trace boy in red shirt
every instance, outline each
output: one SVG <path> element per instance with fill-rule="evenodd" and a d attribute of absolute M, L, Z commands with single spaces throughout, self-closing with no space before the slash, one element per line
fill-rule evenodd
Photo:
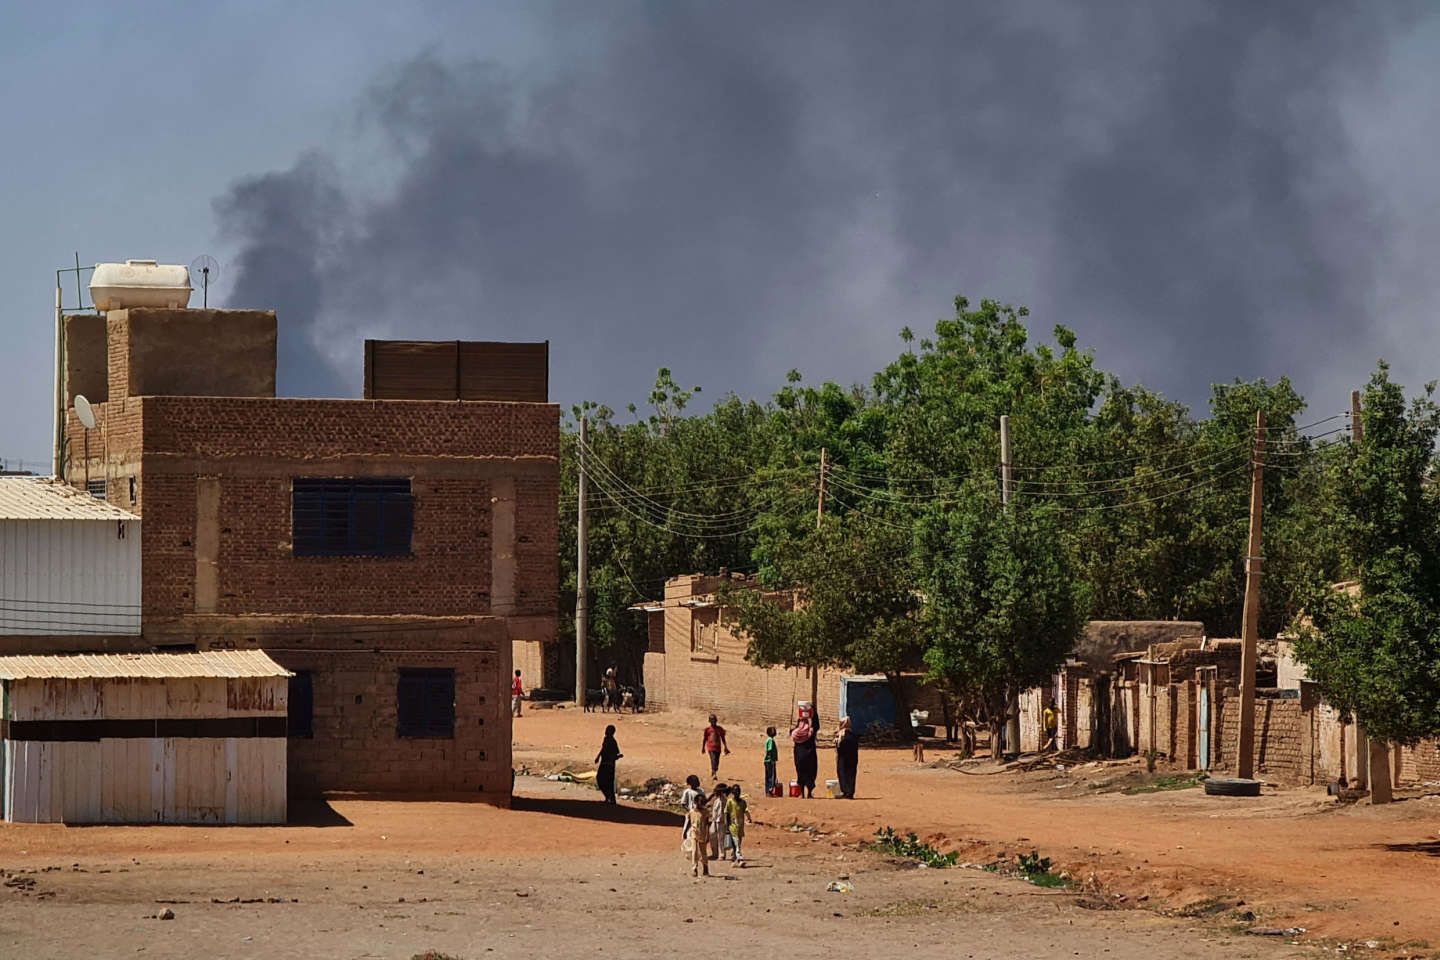
<path fill-rule="evenodd" d="M 717 778 L 721 753 L 729 754 L 725 729 L 718 724 L 716 715 L 711 714 L 709 718 L 709 725 L 704 729 L 702 745 L 702 752 L 709 754 L 711 764 L 712 780 Z"/>
<path fill-rule="evenodd" d="M 523 694 L 523 689 L 520 670 L 515 670 L 514 677 L 512 683 L 512 716 L 517 717 L 521 717 L 521 709 Z"/>

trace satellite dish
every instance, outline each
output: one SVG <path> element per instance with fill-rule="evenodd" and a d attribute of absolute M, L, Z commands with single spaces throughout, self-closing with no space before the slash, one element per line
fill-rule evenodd
<path fill-rule="evenodd" d="M 189 271 L 192 287 L 202 289 L 202 307 L 208 308 L 208 287 L 210 283 L 216 281 L 219 276 L 219 264 L 214 258 L 208 255 L 201 255 L 195 259 L 189 267 Z"/>
<path fill-rule="evenodd" d="M 78 419 L 87 430 L 92 429 L 96 426 L 96 420 L 92 406 L 84 396 L 77 394 L 74 398 L 73 406 Z"/>

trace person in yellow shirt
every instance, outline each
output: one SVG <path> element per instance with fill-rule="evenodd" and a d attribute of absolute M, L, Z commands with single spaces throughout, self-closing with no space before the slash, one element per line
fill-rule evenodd
<path fill-rule="evenodd" d="M 1042 752 L 1048 752 L 1057 749 L 1057 741 L 1059 714 L 1055 703 L 1052 699 L 1047 704 L 1042 713 L 1042 723 L 1043 733 Z"/>

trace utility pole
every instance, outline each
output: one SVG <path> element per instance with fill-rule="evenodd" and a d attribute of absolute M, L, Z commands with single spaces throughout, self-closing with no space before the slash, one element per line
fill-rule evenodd
<path fill-rule="evenodd" d="M 821 528 L 823 519 L 826 496 L 826 483 L 828 467 L 828 456 L 826 447 L 822 447 L 820 454 L 820 462 L 816 522 L 817 531 Z M 811 685 L 811 694 L 810 699 L 812 711 L 818 711 L 818 666 L 812 665 L 809 669 Z"/>
<path fill-rule="evenodd" d="M 1010 506 L 1013 484 L 1012 455 L 1009 416 L 1003 414 L 1000 418 L 1000 443 L 1002 492 L 1002 504 L 1008 512 Z M 1019 690 L 1012 689 L 1008 692 L 1006 726 L 1006 753 L 1017 757 L 1020 753 L 1020 711 Z"/>
<path fill-rule="evenodd" d="M 586 700 L 587 663 L 588 659 L 588 531 L 587 503 L 588 487 L 587 459 L 588 437 L 588 417 L 581 415 L 578 451 L 577 542 L 577 569 L 575 619 L 576 662 L 575 685 L 575 702 L 583 708 Z"/>
<path fill-rule="evenodd" d="M 823 518 L 826 495 L 826 484 L 828 463 L 826 447 L 822 447 L 820 454 L 820 463 L 817 508 L 816 529 L 820 529 Z"/>
<path fill-rule="evenodd" d="M 1242 624 L 1241 691 L 1237 774 L 1240 779 L 1253 779 L 1254 764 L 1256 672 L 1258 652 L 1258 627 L 1262 565 L 1263 482 L 1266 436 L 1266 421 L 1264 409 L 1257 412 L 1252 457 L 1252 484 L 1248 543 L 1246 561 L 1246 580 Z"/>
<path fill-rule="evenodd" d="M 1364 733 L 1357 718 L 1357 773 L 1363 771 L 1361 782 L 1362 788 L 1368 782 L 1371 804 L 1387 804 L 1393 801 L 1393 784 L 1389 746 L 1386 742 L 1374 740 Z M 1360 391 L 1351 391 L 1351 406 L 1352 438 L 1357 445 L 1363 441 L 1364 435 Z"/>
<path fill-rule="evenodd" d="M 52 452 L 52 476 L 63 480 L 64 431 L 66 414 L 65 407 L 65 368 L 63 328 L 63 295 L 58 273 L 55 294 L 55 387 L 54 392 Z"/>
<path fill-rule="evenodd" d="M 1369 783 L 1370 751 L 1368 736 L 1362 723 L 1355 717 L 1355 754 L 1354 781 L 1357 788 L 1363 790 L 1368 789 Z M 1352 443 L 1358 447 L 1363 438 L 1363 427 L 1361 401 L 1361 392 L 1355 389 L 1351 394 L 1351 433 Z"/>

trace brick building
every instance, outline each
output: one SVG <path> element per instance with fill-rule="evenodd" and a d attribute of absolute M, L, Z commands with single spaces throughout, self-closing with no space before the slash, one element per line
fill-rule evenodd
<path fill-rule="evenodd" d="M 737 723 L 786 725 L 794 716 L 796 702 L 811 699 L 812 681 L 806 669 L 761 668 L 746 661 L 748 642 L 728 619 L 714 595 L 727 577 L 689 574 L 667 579 L 662 602 L 641 607 L 649 617 L 649 641 L 644 667 L 647 704 L 659 709 L 688 709 L 722 714 L 725 721 Z M 816 684 L 821 721 L 829 725 L 838 718 L 842 673 L 832 670 L 821 670 Z"/>
<path fill-rule="evenodd" d="M 807 669 L 757 666 L 746 660 L 749 642 L 716 599 L 716 591 L 728 578 L 738 586 L 756 588 L 755 580 L 735 574 L 686 574 L 666 580 L 663 601 L 635 607 L 648 615 L 649 642 L 643 665 L 647 704 L 657 708 L 717 712 L 726 722 L 785 727 L 795 718 L 797 701 L 815 699 L 827 735 L 842 714 L 851 713 L 863 734 L 869 724 L 908 723 L 908 718 L 896 715 L 895 697 L 881 677 L 855 675 L 845 670 L 822 668 L 814 678 Z M 930 713 L 932 723 L 942 715 L 941 701 L 935 689 L 923 684 L 918 673 L 902 674 L 904 705 Z"/>
<path fill-rule="evenodd" d="M 65 477 L 74 484 L 102 479 L 105 499 L 144 518 L 142 626 L 144 642 L 160 649 L 262 648 L 297 676 L 291 685 L 289 766 L 291 794 L 319 791 L 480 791 L 501 802 L 509 797 L 511 744 L 507 681 L 518 650 L 523 660 L 555 636 L 557 591 L 558 408 L 551 403 L 478 400 L 484 385 L 452 399 L 276 399 L 276 318 L 272 312 L 146 308 L 66 318 L 66 408 L 78 393 L 90 399 L 98 422 L 87 438 L 72 409 L 65 425 Z"/>

